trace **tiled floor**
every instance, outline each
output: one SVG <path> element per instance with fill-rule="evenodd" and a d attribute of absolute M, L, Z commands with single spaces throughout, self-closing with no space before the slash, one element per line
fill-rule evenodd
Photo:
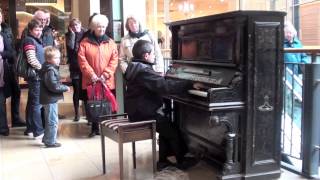
<path fill-rule="evenodd" d="M 107 175 L 102 174 L 100 138 L 98 136 L 93 138 L 87 138 L 89 131 L 86 120 L 82 118 L 79 122 L 72 122 L 72 114 L 71 93 L 59 105 L 61 113 L 67 116 L 67 119 L 61 120 L 59 127 L 59 135 L 58 140 L 62 143 L 62 147 L 58 148 L 46 148 L 38 141 L 23 135 L 24 128 L 12 128 L 8 137 L 0 137 L 0 180 L 61 180 L 88 179 L 92 180 L 105 179 L 115 180 L 119 178 L 117 144 L 106 138 L 107 148 Z M 124 148 L 125 172 L 125 179 L 136 180 L 154 179 L 152 175 L 151 154 L 151 141 L 143 141 L 137 143 L 137 169 L 133 170 L 131 155 L 131 148 L 130 144 L 126 144 Z M 201 161 L 198 165 L 184 173 L 191 180 L 211 180 L 215 179 L 214 169 Z M 288 180 L 303 179 L 303 178 L 282 169 L 281 180 Z M 22 99 L 22 105 L 21 112 L 24 113 L 24 106 L 26 98 L 25 92 L 23 92 Z"/>

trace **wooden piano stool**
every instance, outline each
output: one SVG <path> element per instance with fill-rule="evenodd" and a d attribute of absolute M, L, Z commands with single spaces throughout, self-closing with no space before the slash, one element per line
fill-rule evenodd
<path fill-rule="evenodd" d="M 126 114 L 114 114 L 112 115 L 100 116 L 101 137 L 102 155 L 103 170 L 103 174 L 107 173 L 106 172 L 105 153 L 105 136 L 117 142 L 118 143 L 119 159 L 120 179 L 123 180 L 123 143 L 131 142 L 132 144 L 133 167 L 136 169 L 136 160 L 135 143 L 136 141 L 152 139 L 153 170 L 154 175 L 156 171 L 156 120 L 152 120 L 135 122 L 130 122 Z"/>

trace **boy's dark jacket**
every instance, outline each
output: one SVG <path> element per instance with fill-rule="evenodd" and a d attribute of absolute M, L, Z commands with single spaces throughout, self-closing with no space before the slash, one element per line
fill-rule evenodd
<path fill-rule="evenodd" d="M 162 105 L 163 101 L 162 97 L 163 95 L 180 93 L 192 88 L 192 83 L 184 81 L 180 81 L 170 80 L 166 79 L 153 70 L 152 65 L 142 60 L 134 60 L 130 63 L 129 63 L 125 73 L 125 78 L 127 81 L 127 87 L 125 97 L 125 109 L 128 114 L 130 121 L 140 121 L 149 119 L 153 119 L 156 117 L 157 111 Z"/>
<path fill-rule="evenodd" d="M 66 92 L 68 89 L 68 87 L 60 82 L 60 77 L 58 69 L 58 66 L 45 62 L 42 67 L 41 72 L 41 76 L 40 95 L 40 102 L 41 104 L 45 104 L 56 103 L 58 100 L 63 99 L 63 92 Z"/>

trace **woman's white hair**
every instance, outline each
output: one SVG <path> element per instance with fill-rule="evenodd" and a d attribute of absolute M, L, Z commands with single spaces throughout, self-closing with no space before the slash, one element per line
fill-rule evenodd
<path fill-rule="evenodd" d="M 108 18 L 104 15 L 100 14 L 95 15 L 92 19 L 92 20 L 90 24 L 90 29 L 94 30 L 95 29 L 100 25 L 103 25 L 107 27 L 109 22 Z"/>
<path fill-rule="evenodd" d="M 291 22 L 287 21 L 284 23 L 284 32 L 291 32 L 294 36 L 295 38 L 297 36 L 297 32 L 295 28 Z"/>

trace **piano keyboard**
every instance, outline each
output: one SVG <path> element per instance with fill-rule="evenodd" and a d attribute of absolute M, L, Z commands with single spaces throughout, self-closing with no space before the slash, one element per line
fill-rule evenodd
<path fill-rule="evenodd" d="M 208 92 L 197 90 L 188 90 L 188 93 L 194 95 L 207 98 L 208 96 Z"/>

